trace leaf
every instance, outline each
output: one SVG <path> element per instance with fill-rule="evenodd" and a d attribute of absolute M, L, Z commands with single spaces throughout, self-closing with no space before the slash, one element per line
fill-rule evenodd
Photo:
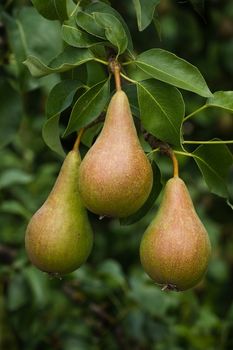
<path fill-rule="evenodd" d="M 143 31 L 151 22 L 153 18 L 155 8 L 160 2 L 160 0 L 133 0 L 134 6 L 136 11 L 138 27 L 140 31 Z"/>
<path fill-rule="evenodd" d="M 226 178 L 229 172 L 230 167 L 233 165 L 233 158 L 227 146 L 222 144 L 210 144 L 206 145 L 202 145 L 193 152 L 194 158 L 202 174 L 207 185 L 211 192 L 227 199 L 229 195 L 226 183 Z"/>
<path fill-rule="evenodd" d="M 140 118 L 140 112 L 138 103 L 137 88 L 135 85 L 136 84 L 128 84 L 123 87 L 124 92 L 128 95 L 127 96 L 130 104 L 130 107 L 132 114 L 138 118 Z"/>
<path fill-rule="evenodd" d="M 22 216 L 24 219 L 29 220 L 31 216 L 31 212 L 28 211 L 25 207 L 25 206 L 18 202 L 14 200 L 6 200 L 8 201 L 4 201 L 0 207 L 1 211 L 4 212 L 16 215 Z"/>
<path fill-rule="evenodd" d="M 79 48 L 79 49 L 71 47 L 66 47 L 62 53 L 60 54 L 47 65 L 41 62 L 38 58 L 30 55 L 24 63 L 28 68 L 33 76 L 40 77 L 59 72 L 63 72 L 71 69 L 80 65 L 93 59 L 94 56 L 92 54 L 88 49 L 84 49 Z"/>
<path fill-rule="evenodd" d="M 103 123 L 101 122 L 97 124 L 92 126 L 93 127 L 88 127 L 85 131 L 82 137 L 82 141 L 81 139 L 82 144 L 83 144 L 89 148 L 92 146 L 94 138 L 98 135 L 100 131 L 103 126 Z"/>
<path fill-rule="evenodd" d="M 160 193 L 162 188 L 161 179 L 161 175 L 160 170 L 155 162 L 153 161 L 151 165 L 152 166 L 153 174 L 153 185 L 149 196 L 147 200 L 144 204 L 137 212 L 126 218 L 121 219 L 120 221 L 121 225 L 130 225 L 138 221 L 143 218 L 150 209 L 151 209 Z"/>
<path fill-rule="evenodd" d="M 162 41 L 162 30 L 160 20 L 159 15 L 156 9 L 154 13 L 153 20 L 154 26 L 156 30 L 160 41 Z"/>
<path fill-rule="evenodd" d="M 0 80 L 0 116 L 1 114 L 0 121 L 0 148 L 6 145 L 12 141 L 19 128 L 21 120 L 23 116 L 23 107 L 21 99 L 19 94 L 11 87 L 7 81 L 2 78 Z"/>
<path fill-rule="evenodd" d="M 191 91 L 204 97 L 208 97 L 212 96 L 212 95 L 204 79 L 198 69 L 194 66 L 188 62 L 172 53 L 159 48 L 155 48 L 144 52 L 138 56 L 134 62 L 145 72 L 150 75 L 154 78 L 183 89 L 186 90 Z"/>
<path fill-rule="evenodd" d="M 105 67 L 101 64 L 97 62 L 93 61 L 89 61 L 91 62 L 87 62 L 86 66 L 87 74 L 87 85 L 90 87 L 97 84 L 97 83 L 106 79 L 107 77 L 106 71 Z"/>
<path fill-rule="evenodd" d="M 160 82 L 152 80 L 147 80 L 137 84 L 139 105 L 142 124 L 147 131 L 161 140 L 172 144 L 173 145 L 180 145 L 180 138 L 181 126 L 184 114 L 184 102 L 181 93 L 176 88 Z"/>
<path fill-rule="evenodd" d="M 59 31 L 60 31 L 60 24 L 49 21 L 40 16 L 36 10 L 32 7 L 23 7 L 13 15 L 14 17 L 9 16 L 7 13 L 3 13 L 3 22 L 6 28 L 9 45 L 11 48 L 16 65 L 17 82 L 21 91 L 28 91 L 37 87 L 42 83 L 37 79 L 33 78 L 28 70 L 22 62 L 26 59 L 28 55 L 34 55 L 43 60 L 48 61 L 50 60 L 60 52 L 62 48 L 62 42 Z"/>
<path fill-rule="evenodd" d="M 87 48 L 95 45 L 99 43 L 99 42 L 95 40 L 92 36 L 85 32 L 77 28 L 73 25 L 68 24 L 64 24 L 62 27 L 62 37 L 65 42 L 74 47 L 83 48 Z"/>
<path fill-rule="evenodd" d="M 11 168 L 13 169 L 7 169 L 3 172 L 1 173 L 0 180 L 0 187 L 1 189 L 14 186 L 17 185 L 24 185 L 32 182 L 33 178 L 31 175 L 19 169 Z"/>
<path fill-rule="evenodd" d="M 65 153 L 62 146 L 60 138 L 60 131 L 59 124 L 60 114 L 56 115 L 55 115 L 46 121 L 43 127 L 42 132 L 42 136 L 45 142 L 48 146 L 52 150 L 57 153 L 63 157 L 65 157 Z"/>
<path fill-rule="evenodd" d="M 99 2 L 92 3 L 91 5 L 87 7 L 86 11 L 89 13 L 97 12 L 102 13 L 106 13 L 112 15 L 118 19 L 121 23 L 127 36 L 128 40 L 128 49 L 131 53 L 133 50 L 133 44 L 130 32 L 128 27 L 126 23 L 118 11 L 117 11 L 112 7 L 104 3 L 99 1 Z"/>
<path fill-rule="evenodd" d="M 73 98 L 77 89 L 83 86 L 83 84 L 76 80 L 63 80 L 54 86 L 49 95 L 46 107 L 46 112 L 47 118 L 49 118 L 63 111 L 71 105 Z"/>
<path fill-rule="evenodd" d="M 229 111 L 233 112 L 233 91 L 218 91 L 213 94 L 213 97 L 209 98 L 206 103 L 208 107 L 209 106 L 212 107 L 217 107 L 229 110 Z"/>
<path fill-rule="evenodd" d="M 91 123 L 94 119 L 98 117 L 103 110 L 109 99 L 110 91 L 110 83 L 108 79 L 93 86 L 78 99 L 73 108 L 67 128 L 65 131 L 64 136 L 66 136 L 75 131 L 86 126 Z"/>
<path fill-rule="evenodd" d="M 105 30 L 99 24 L 95 22 L 94 17 L 94 16 L 90 14 L 85 12 L 79 11 L 76 18 L 78 26 L 80 27 L 88 33 L 102 39 L 106 39 L 105 34 Z"/>
<path fill-rule="evenodd" d="M 60 113 L 70 106 L 73 100 L 73 98 L 77 90 L 83 86 L 83 84 L 76 80 L 63 80 L 56 85 L 51 91 L 48 98 L 46 109 L 46 114 L 49 119 L 45 123 L 43 127 L 42 134 L 44 140 L 47 145 L 54 151 L 64 157 L 65 153 L 62 146 L 60 138 L 60 132 L 59 125 Z"/>
<path fill-rule="evenodd" d="M 41 15 L 47 19 L 52 20 L 59 20 L 62 22 L 68 18 L 67 10 L 66 5 L 66 1 L 62 0 L 31 0 L 33 4 L 33 5 Z"/>
<path fill-rule="evenodd" d="M 124 29 L 121 23 L 117 18 L 112 15 L 105 13 L 104 13 L 97 12 L 93 13 L 95 21 L 101 26 L 104 28 L 106 37 L 118 50 L 118 55 L 123 53 L 127 48 L 128 44 L 128 39 Z"/>

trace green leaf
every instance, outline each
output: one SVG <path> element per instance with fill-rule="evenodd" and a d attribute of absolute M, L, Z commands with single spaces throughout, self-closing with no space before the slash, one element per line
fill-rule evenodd
<path fill-rule="evenodd" d="M 85 32 L 79 29 L 75 26 L 70 24 L 64 24 L 62 27 L 62 37 L 65 42 L 74 47 L 82 48 L 86 48 L 91 47 L 99 43 L 99 41 L 96 41 L 92 36 Z"/>
<path fill-rule="evenodd" d="M 96 2 L 87 7 L 86 11 L 91 14 L 91 13 L 95 12 L 102 13 L 106 13 L 112 15 L 118 19 L 121 23 L 127 36 L 128 40 L 128 49 L 131 53 L 133 50 L 133 45 L 131 35 L 127 25 L 122 17 L 119 13 L 118 11 L 117 11 L 112 7 L 104 3 L 99 1 L 100 2 Z"/>
<path fill-rule="evenodd" d="M 60 113 L 70 106 L 73 100 L 73 98 L 77 90 L 84 85 L 78 81 L 72 80 L 63 80 L 56 85 L 51 91 L 48 98 L 46 109 L 46 114 L 49 119 L 45 123 L 43 127 L 42 134 L 44 140 L 47 145 L 54 151 L 64 157 L 65 153 L 62 146 L 60 138 L 60 130 L 59 125 Z"/>
<path fill-rule="evenodd" d="M 1 173 L 0 180 L 0 187 L 1 189 L 14 186 L 17 185 L 25 185 L 31 182 L 32 182 L 33 178 L 31 175 L 19 169 L 11 168 L 13 169 L 7 169 L 3 172 Z"/>
<path fill-rule="evenodd" d="M 11 87 L 7 81 L 2 78 L 0 80 L 0 139 L 0 148 L 6 145 L 12 141 L 19 128 L 21 120 L 23 116 L 23 107 L 21 99 L 19 94 Z"/>
<path fill-rule="evenodd" d="M 145 72 L 150 75 L 154 78 L 183 89 L 186 90 L 191 91 L 204 97 L 208 97 L 212 96 L 212 95 L 203 77 L 197 68 L 188 62 L 172 53 L 159 48 L 155 48 L 144 52 L 138 56 L 134 62 Z"/>
<path fill-rule="evenodd" d="M 124 92 L 126 93 L 129 100 L 131 110 L 132 114 L 138 118 L 140 118 L 140 112 L 138 103 L 137 86 L 136 88 L 135 84 L 128 84 L 123 87 Z"/>
<path fill-rule="evenodd" d="M 102 81 L 106 79 L 107 77 L 107 71 L 103 65 L 99 63 L 94 61 L 89 61 L 91 62 L 87 62 L 86 66 L 87 72 L 87 85 L 90 87 L 97 84 L 97 83 Z"/>
<path fill-rule="evenodd" d="M 233 91 L 218 91 L 213 94 L 213 97 L 209 98 L 206 103 L 208 106 L 212 107 L 217 107 L 229 110 L 229 111 L 233 112 Z"/>
<path fill-rule="evenodd" d="M 103 126 L 103 123 L 101 122 L 94 125 L 93 126 L 86 129 L 82 137 L 82 143 L 89 148 L 92 146 L 94 138 L 98 135 L 100 131 Z"/>
<path fill-rule="evenodd" d="M 133 0 L 134 6 L 136 11 L 138 27 L 140 31 L 143 31 L 151 22 L 153 18 L 155 8 L 160 2 L 160 0 Z"/>
<path fill-rule="evenodd" d="M 60 54 L 47 65 L 41 62 L 38 58 L 30 55 L 24 63 L 28 68 L 33 76 L 40 77 L 59 72 L 63 72 L 71 69 L 89 61 L 93 59 L 94 56 L 92 54 L 88 49 L 84 49 L 79 48 L 79 49 L 71 47 L 66 47 L 62 53 Z"/>
<path fill-rule="evenodd" d="M 29 220 L 31 216 L 31 212 L 30 212 L 26 209 L 24 205 L 23 206 L 20 202 L 13 200 L 6 200 L 8 201 L 4 201 L 0 207 L 1 211 L 4 212 L 20 216 L 22 216 L 24 219 Z"/>
<path fill-rule="evenodd" d="M 194 158 L 202 174 L 207 185 L 211 192 L 228 199 L 229 195 L 228 190 L 226 184 L 226 179 L 230 168 L 233 164 L 233 158 L 227 146 L 222 144 L 210 144 L 206 145 L 202 145 L 193 152 Z"/>
<path fill-rule="evenodd" d="M 150 209 L 151 209 L 160 193 L 162 188 L 161 179 L 161 175 L 160 170 L 154 161 L 153 161 L 151 165 L 152 166 L 153 174 L 153 185 L 149 196 L 147 200 L 144 204 L 137 212 L 126 218 L 121 219 L 120 221 L 121 225 L 130 225 L 138 221 L 143 218 Z"/>
<path fill-rule="evenodd" d="M 54 86 L 49 95 L 46 107 L 46 112 L 47 118 L 49 118 L 63 111 L 71 105 L 74 96 L 76 91 L 81 87 L 83 86 L 83 84 L 76 80 L 63 80 Z"/>
<path fill-rule="evenodd" d="M 142 124 L 147 131 L 155 136 L 159 139 L 177 146 L 180 145 L 180 140 L 181 126 L 184 114 L 184 102 L 181 93 L 176 88 L 160 82 L 152 80 L 147 80 L 137 84 L 139 105 Z"/>
<path fill-rule="evenodd" d="M 59 124 L 60 114 L 56 115 L 55 115 L 46 121 L 43 127 L 42 132 L 42 136 L 45 142 L 48 146 L 49 148 L 63 157 L 65 157 L 65 153 L 62 146 L 60 138 L 60 131 Z"/>
<path fill-rule="evenodd" d="M 91 123 L 94 119 L 98 117 L 103 110 L 109 99 L 110 91 L 110 83 L 108 79 L 93 86 L 78 99 L 73 108 L 67 128 L 65 131 L 64 136 L 66 136 L 75 131 L 86 126 Z"/>
<path fill-rule="evenodd" d="M 105 13 L 95 12 L 93 13 L 95 21 L 104 28 L 106 37 L 118 50 L 118 55 L 123 53 L 127 48 L 128 44 L 128 39 L 123 26 L 119 20 L 115 17 L 112 15 Z"/>
<path fill-rule="evenodd" d="M 62 0 L 31 0 L 33 4 L 33 5 L 42 16 L 50 20 L 59 20 L 62 22 L 68 18 L 67 10 L 66 5 L 66 1 Z"/>
<path fill-rule="evenodd" d="M 10 48 L 11 48 L 16 65 L 15 65 L 17 77 L 17 82 L 19 85 L 20 90 L 25 91 L 31 90 L 37 87 L 41 84 L 39 80 L 33 78 L 28 70 L 22 62 L 26 59 L 28 55 L 34 55 L 43 60 L 48 62 L 62 50 L 62 41 L 60 35 L 60 24 L 49 21 L 40 16 L 36 10 L 32 7 L 27 7 L 25 6 L 14 14 L 14 17 L 9 16 L 7 13 L 3 13 L 3 22 L 6 28 Z"/>
<path fill-rule="evenodd" d="M 102 39 L 106 39 L 105 34 L 105 30 L 99 24 L 95 22 L 94 17 L 94 16 L 90 14 L 85 12 L 79 11 L 76 18 L 78 26 L 80 27 L 88 33 Z"/>

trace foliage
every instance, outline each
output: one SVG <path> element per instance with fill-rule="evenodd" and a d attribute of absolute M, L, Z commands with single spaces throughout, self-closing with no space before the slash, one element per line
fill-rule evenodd
<path fill-rule="evenodd" d="M 220 5 L 208 4 L 203 11 L 203 1 L 190 1 L 201 17 L 187 4 L 169 1 L 133 1 L 129 2 L 103 1 L 46 1 L 11 1 L 3 1 L 0 6 L 0 75 L 0 129 L 1 161 L 0 185 L 1 189 L 0 291 L 0 342 L 2 349 L 121 349 L 195 349 L 232 349 L 233 307 L 230 292 L 232 288 L 232 212 L 225 199 L 230 200 L 233 186 L 228 180 L 233 158 L 226 141 L 232 136 L 233 95 L 231 79 L 233 75 L 232 57 L 232 35 L 230 17 L 233 12 L 233 6 L 224 0 Z M 122 226 L 115 220 L 106 219 L 102 221 L 90 214 L 95 233 L 95 247 L 87 265 L 62 280 L 50 279 L 29 264 L 24 251 L 24 234 L 27 222 L 32 214 L 46 198 L 57 174 L 61 160 L 43 144 L 45 143 L 61 157 L 71 148 L 77 131 L 91 125 L 83 136 L 82 154 L 86 152 L 101 128 L 101 123 L 92 123 L 104 114 L 111 95 L 114 89 L 107 61 L 112 55 L 116 56 L 122 67 L 122 84 L 129 97 L 142 145 L 152 160 L 156 180 L 148 202 L 137 214 L 121 221 Z M 199 213 L 209 231 L 214 253 L 206 279 L 195 290 L 184 293 L 169 293 L 160 291 L 144 274 L 139 264 L 138 249 L 141 236 L 152 217 L 155 210 L 150 210 L 159 194 L 162 183 L 172 174 L 169 160 L 152 150 L 142 134 L 149 134 L 165 143 L 169 143 L 179 158 L 182 176 L 186 180 Z M 205 182 L 211 191 L 221 197 L 209 194 Z"/>

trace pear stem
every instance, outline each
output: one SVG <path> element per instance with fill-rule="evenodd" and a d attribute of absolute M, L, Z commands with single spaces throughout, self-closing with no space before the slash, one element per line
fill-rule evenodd
<path fill-rule="evenodd" d="M 120 64 L 116 61 L 118 60 L 112 60 L 110 63 L 110 68 L 113 74 L 114 74 L 116 90 L 119 91 L 121 91 L 121 78 L 120 74 L 121 70 Z"/>
<path fill-rule="evenodd" d="M 74 144 L 73 149 L 74 151 L 78 151 L 79 149 L 80 144 L 82 135 L 83 135 L 85 129 L 83 127 L 79 132 L 76 140 Z"/>
<path fill-rule="evenodd" d="M 179 177 L 179 166 L 178 161 L 173 151 L 171 149 L 170 156 L 171 157 L 173 164 L 173 177 Z"/>

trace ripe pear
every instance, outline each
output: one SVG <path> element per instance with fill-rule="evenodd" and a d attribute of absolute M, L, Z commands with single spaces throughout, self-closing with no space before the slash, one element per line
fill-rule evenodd
<path fill-rule="evenodd" d="M 142 148 L 138 139 L 127 96 L 121 89 L 113 95 L 108 108 L 104 125 L 102 130 L 96 141 L 87 153 L 82 162 L 80 167 L 79 190 L 85 206 L 92 212 L 101 216 L 120 217 L 126 217 L 135 212 L 142 206 L 148 197 L 152 187 L 153 179 L 153 175 L 151 166 Z"/>
<path fill-rule="evenodd" d="M 27 228 L 25 240 L 26 249 L 31 262 L 36 266 L 43 271 L 54 274 L 62 275 L 73 271 L 85 262 L 91 250 L 93 243 L 93 235 L 86 211 L 81 200 L 78 190 L 79 167 L 81 160 L 78 152 L 73 150 L 68 153 L 65 159 L 57 179 L 53 188 L 47 199 L 40 209 L 34 214 L 29 223 Z"/>
<path fill-rule="evenodd" d="M 202 278 L 206 270 L 211 250 L 208 234 L 197 214 L 195 210 L 187 188 L 184 182 L 177 175 L 168 181 L 165 187 L 161 205 L 157 214 L 143 235 L 140 246 L 140 257 L 142 265 L 147 274 L 157 283 L 164 286 L 164 289 L 183 291 L 192 287 L 198 283 Z"/>

